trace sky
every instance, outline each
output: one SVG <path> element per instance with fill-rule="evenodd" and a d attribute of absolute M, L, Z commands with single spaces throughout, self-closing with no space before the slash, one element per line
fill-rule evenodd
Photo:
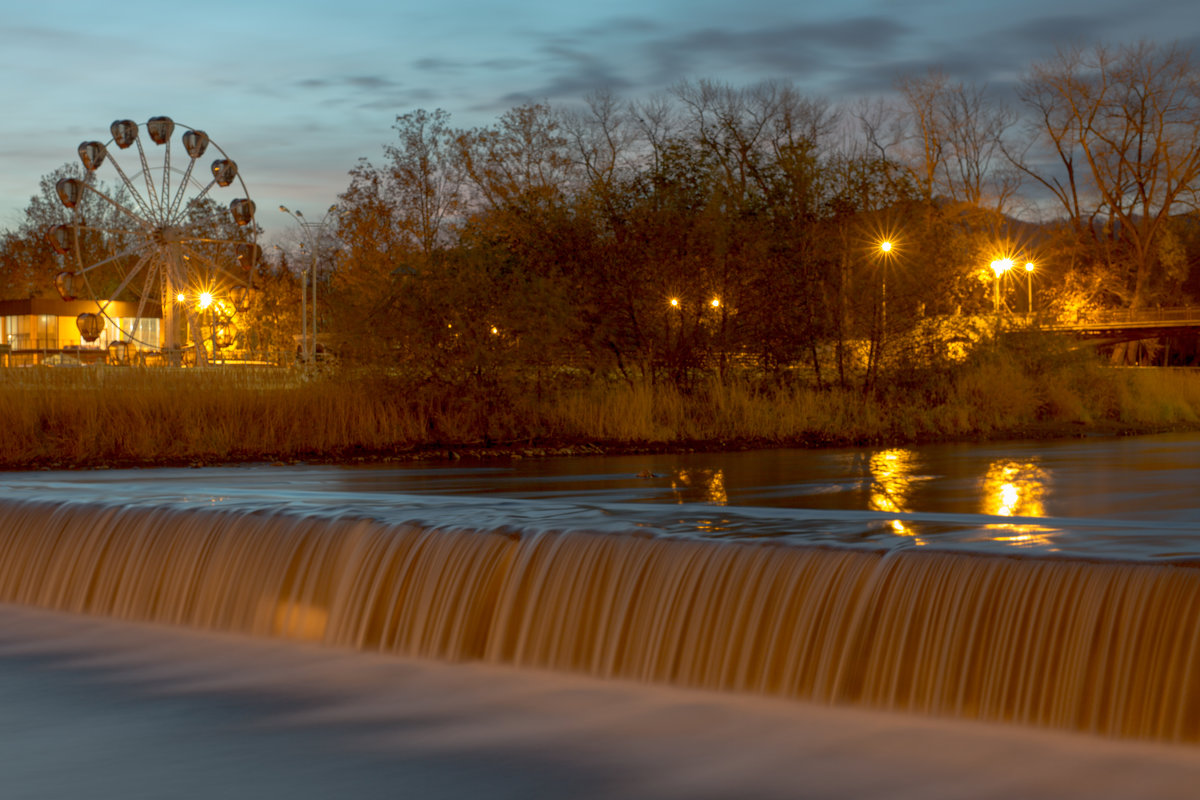
<path fill-rule="evenodd" d="M 607 0 L 598 4 L 560 0 L 441 0 L 435 3 L 400 0 L 145 2 L 44 2 L 6 3 L 0 24 L 0 230 L 16 229 L 43 176 L 76 159 L 82 140 L 109 141 L 111 121 L 167 115 L 181 125 L 202 130 L 238 165 L 268 242 L 294 236 L 297 222 L 277 210 L 281 203 L 317 220 L 349 185 L 349 172 L 362 157 L 380 164 L 397 116 L 419 108 L 446 110 L 459 128 L 491 124 L 506 110 L 530 100 L 563 107 L 578 104 L 591 90 L 608 89 L 633 100 L 662 91 L 683 79 L 710 79 L 742 87 L 767 78 L 790 82 L 805 94 L 842 104 L 863 96 L 886 97 L 898 77 L 939 69 L 954 79 L 1009 91 L 1028 67 L 1066 45 L 1149 41 L 1179 44 L 1200 55 L 1200 3 L 1188 0 L 1008 0 L 1002 3 L 973 0 L 835 0 Z"/>

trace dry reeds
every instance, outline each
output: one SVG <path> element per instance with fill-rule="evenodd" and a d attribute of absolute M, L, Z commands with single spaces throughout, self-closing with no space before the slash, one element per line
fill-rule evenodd
<path fill-rule="evenodd" d="M 348 374 L 312 377 L 295 370 L 187 370 L 108 368 L 2 370 L 0 378 L 0 467 L 17 469 L 48 465 L 153 464 L 371 455 L 432 446 L 475 446 L 536 440 L 665 445 L 704 443 L 817 444 L 970 438 L 1018 433 L 1032 425 L 1108 424 L 1145 428 L 1200 424 L 1200 373 L 1180 370 L 1104 369 L 1080 359 L 1048 364 L 1001 351 L 967 363 L 940 378 L 894 382 L 880 392 L 763 384 L 745 377 L 713 380 L 685 392 L 669 385 L 598 381 L 585 385 L 526 391 L 517 384 L 484 392 L 452 387 L 410 386 L 394 378 Z"/>

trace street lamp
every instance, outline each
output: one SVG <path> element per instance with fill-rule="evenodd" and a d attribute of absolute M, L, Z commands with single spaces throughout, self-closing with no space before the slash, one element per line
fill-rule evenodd
<path fill-rule="evenodd" d="M 1034 263 L 1030 262 L 1026 262 L 1024 266 L 1027 276 L 1027 289 L 1028 293 L 1027 304 L 1028 313 L 1032 315 L 1033 311 L 1032 298 L 1032 275 L 1035 269 Z"/>
<path fill-rule="evenodd" d="M 1011 259 L 1005 258 L 991 262 L 991 268 L 994 274 L 994 312 L 998 317 L 1000 309 L 1000 280 L 1002 275 L 1013 267 L 1013 263 Z"/>
<path fill-rule="evenodd" d="M 888 259 L 892 253 L 894 245 L 890 240 L 886 239 L 879 242 L 878 247 L 883 263 L 881 270 L 881 292 L 880 315 L 881 331 L 886 331 L 886 272 L 888 264 Z"/>
<path fill-rule="evenodd" d="M 317 317 L 317 255 L 318 245 L 331 216 L 336 210 L 336 205 L 331 205 L 319 222 L 312 222 L 306 219 L 301 211 L 292 211 L 283 205 L 279 205 L 279 210 L 296 220 L 301 226 L 310 251 L 310 264 L 312 300 L 312 345 L 311 352 L 309 347 L 307 299 L 307 273 L 301 271 L 302 322 L 301 358 L 306 363 L 316 355 Z"/>

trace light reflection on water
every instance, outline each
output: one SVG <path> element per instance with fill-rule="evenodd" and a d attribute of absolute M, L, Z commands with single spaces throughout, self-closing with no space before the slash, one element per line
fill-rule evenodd
<path fill-rule="evenodd" d="M 677 503 L 694 502 L 699 501 L 714 505 L 728 505 L 728 497 L 725 487 L 724 469 L 682 469 L 673 473 L 669 478 L 671 487 L 677 498 Z"/>
<path fill-rule="evenodd" d="M 747 539 L 766 538 L 813 544 L 882 548 L 924 546 L 952 549 L 1146 559 L 1200 559 L 1200 496 L 1200 435 L 970 445 L 830 450 L 781 450 L 707 454 L 665 454 L 417 465 L 246 467 L 0 474 L 0 497 L 38 497 L 147 505 L 159 504 L 334 516 L 367 516 L 383 520 L 452 527 L 617 531 L 638 529 L 655 534 Z"/>
<path fill-rule="evenodd" d="M 724 506 L 728 504 L 728 497 L 725 487 L 724 469 L 680 469 L 669 476 L 671 488 L 680 505 L 697 502 L 713 506 Z M 736 531 L 736 526 L 727 518 L 704 517 L 694 520 L 697 533 L 715 535 Z"/>
<path fill-rule="evenodd" d="M 912 511 L 908 504 L 914 485 L 920 478 L 916 471 L 917 455 L 912 449 L 892 448 L 873 453 L 870 458 L 871 495 L 868 506 L 871 510 L 894 513 Z M 926 544 L 902 518 L 892 518 L 889 522 L 894 532 L 899 535 L 913 537 L 913 544 L 920 545 Z"/>
<path fill-rule="evenodd" d="M 1041 468 L 1036 458 L 1023 461 L 1001 459 L 992 463 L 982 481 L 981 494 L 983 502 L 983 513 L 1001 517 L 1045 517 L 1044 499 L 1050 477 L 1048 472 Z M 992 541 L 1020 548 L 1043 548 L 1048 552 L 1056 552 L 1054 545 L 1056 529 L 1035 523 L 1013 524 L 1006 523 L 988 526 L 988 530 L 993 532 Z"/>

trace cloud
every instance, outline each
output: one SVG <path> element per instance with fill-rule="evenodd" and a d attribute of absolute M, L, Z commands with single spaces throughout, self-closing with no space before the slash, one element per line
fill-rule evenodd
<path fill-rule="evenodd" d="M 344 79 L 345 85 L 364 90 L 373 91 L 388 90 L 394 88 L 397 84 L 392 80 L 379 76 L 352 76 Z"/>
<path fill-rule="evenodd" d="M 867 16 L 832 22 L 749 25 L 739 29 L 711 25 L 690 29 L 673 29 L 647 18 L 625 16 L 600 21 L 583 27 L 551 34 L 534 31 L 524 32 L 531 58 L 504 65 L 514 72 L 535 69 L 536 79 L 481 106 L 495 108 L 536 100 L 577 100 L 598 89 L 633 93 L 659 90 L 688 77 L 712 77 L 734 81 L 771 77 L 794 78 L 824 74 L 837 64 L 858 61 L 897 49 L 910 32 L 907 26 L 889 17 Z"/>
<path fill-rule="evenodd" d="M 543 63 L 548 63 L 552 76 L 541 84 L 525 91 L 509 93 L 499 99 L 504 105 L 546 99 L 564 99 L 577 100 L 594 91 L 602 89 L 622 90 L 633 86 L 632 82 L 618 73 L 616 69 L 606 58 L 580 47 L 575 37 L 557 37 L 542 47 Z"/>
<path fill-rule="evenodd" d="M 633 36 L 657 33 L 663 30 L 665 26 L 661 22 L 643 17 L 626 16 L 628 17 L 617 17 L 599 21 L 579 30 L 580 35 L 587 38 L 612 36 L 619 37 Z"/>
<path fill-rule="evenodd" d="M 456 61 L 440 57 L 424 57 L 412 62 L 413 68 L 424 71 L 439 72 L 461 72 L 468 64 L 461 61 Z"/>
<path fill-rule="evenodd" d="M 910 32 L 905 25 L 886 17 L 861 17 L 837 22 L 815 23 L 791 22 L 787 24 L 755 27 L 738 31 L 720 28 L 705 28 L 670 37 L 660 37 L 646 43 L 644 51 L 648 59 L 657 65 L 659 76 L 707 75 L 733 67 L 740 71 L 759 71 L 802 76 L 866 54 L 876 57 L 895 50 Z"/>
<path fill-rule="evenodd" d="M 1108 19 L 1096 14 L 1074 14 L 1041 16 L 1029 19 L 1000 32 L 998 40 L 1011 43 L 1022 50 L 1039 51 L 1064 45 L 1079 43 L 1088 44 L 1103 41 L 1109 29 L 1119 29 L 1119 22 L 1114 19 Z"/>

